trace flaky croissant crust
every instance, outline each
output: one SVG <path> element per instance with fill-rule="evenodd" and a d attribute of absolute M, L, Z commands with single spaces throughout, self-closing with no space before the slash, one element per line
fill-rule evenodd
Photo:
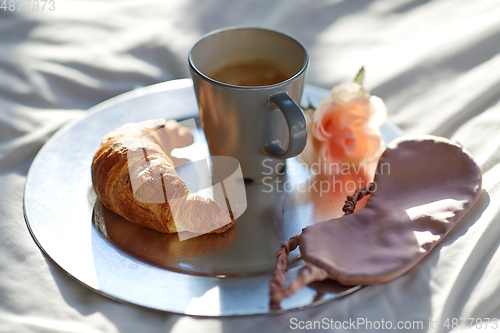
<path fill-rule="evenodd" d="M 190 131 L 173 120 L 156 120 L 147 122 L 127 124 L 106 135 L 94 157 L 92 165 L 92 179 L 94 188 L 100 201 L 108 208 L 131 222 L 165 233 L 172 233 L 186 231 L 197 233 L 223 232 L 230 228 L 234 223 L 229 214 L 214 200 L 190 192 L 175 170 L 173 158 L 169 155 L 173 149 L 188 146 L 194 141 Z"/>

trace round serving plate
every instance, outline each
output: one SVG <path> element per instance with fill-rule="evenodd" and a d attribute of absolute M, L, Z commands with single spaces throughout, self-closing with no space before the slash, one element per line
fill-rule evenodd
<path fill-rule="evenodd" d="M 311 194 L 311 174 L 297 159 L 289 159 L 282 175 L 267 182 L 245 184 L 247 208 L 228 232 L 218 235 L 207 235 L 181 240 L 178 235 L 165 235 L 134 225 L 106 209 L 97 201 L 91 182 L 91 163 L 104 135 L 126 123 L 160 118 L 181 120 L 192 125 L 191 131 L 196 134 L 194 145 L 174 152 L 179 157 L 195 160 L 208 151 L 203 133 L 197 125 L 198 110 L 191 79 L 181 79 L 167 82 L 135 90 L 111 99 L 96 106 L 83 118 L 68 124 L 54 135 L 39 152 L 28 173 L 24 198 L 24 213 L 29 230 L 41 250 L 71 276 L 94 291 L 113 299 L 158 310 L 198 316 L 226 316 L 277 313 L 322 303 L 348 294 L 360 288 L 342 286 L 332 281 L 314 283 L 282 302 L 281 309 L 271 309 L 269 305 L 269 284 L 275 259 L 274 255 L 281 244 L 310 224 L 339 216 L 347 193 L 331 190 L 329 195 Z M 330 95 L 328 90 L 306 85 L 303 96 L 303 103 L 316 105 L 321 98 Z M 298 249 L 290 253 L 291 266 L 287 276 L 288 281 L 296 276 L 303 264 Z M 401 129 L 386 121 L 381 130 L 386 144 L 402 134 Z M 183 171 L 178 168 L 179 175 L 183 178 Z"/>

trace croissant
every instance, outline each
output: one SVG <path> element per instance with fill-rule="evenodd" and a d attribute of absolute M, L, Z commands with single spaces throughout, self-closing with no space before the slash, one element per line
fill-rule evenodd
<path fill-rule="evenodd" d="M 173 149 L 187 146 L 193 143 L 193 137 L 187 129 L 174 120 L 160 120 L 127 124 L 115 130 L 104 137 L 100 147 L 94 156 L 92 166 L 92 183 L 98 197 L 104 206 L 133 223 L 153 229 L 163 233 L 171 233 L 187 231 L 194 233 L 222 233 L 235 224 L 229 212 L 225 211 L 216 201 L 191 192 L 175 171 L 174 161 L 179 161 L 170 155 Z"/>

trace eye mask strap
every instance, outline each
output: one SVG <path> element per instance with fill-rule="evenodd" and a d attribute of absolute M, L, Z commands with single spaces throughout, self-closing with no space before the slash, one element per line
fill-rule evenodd
<path fill-rule="evenodd" d="M 370 194 L 371 194 L 376 190 L 376 186 L 374 182 L 370 183 L 365 187 L 363 188 L 358 188 L 352 196 L 348 196 L 342 209 L 343 212 L 344 210 L 344 216 L 349 215 L 353 213 L 356 207 L 357 202 L 362 199 L 365 195 Z"/>
<path fill-rule="evenodd" d="M 285 285 L 286 279 L 286 273 L 288 269 L 289 261 L 288 259 L 290 251 L 295 250 L 299 245 L 299 235 L 290 237 L 289 241 L 282 244 L 280 249 L 275 253 L 276 262 L 274 267 L 273 276 L 270 282 L 270 306 L 272 310 L 280 309 L 280 302 L 284 299 L 289 297 L 305 286 L 315 281 L 322 281 L 328 279 L 328 273 L 322 268 L 307 262 L 305 267 L 301 269 L 298 276 L 286 287 Z M 347 216 L 354 212 L 357 202 L 362 199 L 365 195 L 373 193 L 376 189 L 375 183 L 369 183 L 366 187 L 357 189 L 352 196 L 348 196 L 342 209 Z"/>

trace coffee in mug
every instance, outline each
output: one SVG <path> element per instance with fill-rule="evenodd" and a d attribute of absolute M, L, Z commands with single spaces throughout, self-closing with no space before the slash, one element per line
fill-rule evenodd
<path fill-rule="evenodd" d="M 207 73 L 209 77 L 217 81 L 233 85 L 242 86 L 264 86 L 276 84 L 284 81 L 294 75 L 283 69 L 280 64 L 267 59 L 261 59 L 257 58 L 252 60 L 236 60 L 224 65 L 210 73 Z"/>

